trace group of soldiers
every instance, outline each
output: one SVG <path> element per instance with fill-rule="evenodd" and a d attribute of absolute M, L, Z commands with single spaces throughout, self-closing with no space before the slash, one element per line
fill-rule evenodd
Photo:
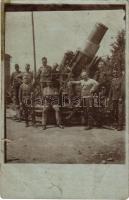
<path fill-rule="evenodd" d="M 27 128 L 29 125 L 29 115 L 31 112 L 32 121 L 32 125 L 36 126 L 35 113 L 34 107 L 32 101 L 29 100 L 34 98 L 36 94 L 35 91 L 36 87 L 35 86 L 37 82 L 40 83 L 40 95 L 44 97 L 59 95 L 59 92 L 57 88 L 53 87 L 52 80 L 52 68 L 48 65 L 47 64 L 47 58 L 43 56 L 42 61 L 42 65 L 39 69 L 37 74 L 35 78 L 30 70 L 30 65 L 26 63 L 25 72 L 22 73 L 19 68 L 19 64 L 15 64 L 15 72 L 12 73 L 11 80 L 11 85 L 13 89 L 14 93 L 14 99 L 16 107 L 17 113 L 16 119 L 17 121 L 21 121 L 22 114 L 24 113 L 25 122 Z M 45 98 L 44 104 L 42 107 L 42 126 L 44 131 L 46 129 L 47 119 L 48 109 L 49 111 L 50 105 L 55 111 L 56 120 L 58 128 L 64 128 L 61 123 L 60 111 L 59 107 L 61 107 L 57 104 L 51 105 L 47 100 L 47 98 Z"/>
<path fill-rule="evenodd" d="M 37 94 L 37 89 L 36 85 L 39 85 L 40 96 L 44 98 L 44 102 L 42 106 L 42 127 L 44 131 L 47 125 L 47 121 L 49 109 L 54 109 L 57 126 L 62 129 L 63 127 L 61 117 L 61 107 L 60 103 L 55 101 L 52 105 L 49 97 L 60 96 L 60 87 L 56 87 L 53 83 L 52 76 L 53 68 L 47 64 L 47 58 L 43 56 L 42 61 L 42 65 L 39 69 L 35 77 L 30 70 L 30 65 L 26 64 L 25 68 L 25 72 L 21 72 L 18 64 L 15 64 L 15 72 L 12 73 L 11 80 L 11 85 L 13 89 L 14 93 L 14 97 L 17 113 L 16 121 L 21 121 L 22 115 L 24 112 L 25 123 L 27 128 L 29 125 L 29 116 L 31 112 L 32 125 L 36 126 L 36 122 L 35 109 L 33 105 L 33 100 L 29 103 L 26 104 L 27 100 L 28 102 L 32 99 L 34 99 Z M 112 109 L 111 113 L 115 127 L 119 131 L 123 129 L 124 106 L 125 98 L 124 74 L 120 74 L 116 68 L 113 68 L 112 78 L 109 91 L 107 97 L 108 102 L 112 102 Z M 94 94 L 99 90 L 104 91 L 106 81 L 100 84 L 97 80 L 90 78 L 88 72 L 86 71 L 82 71 L 80 80 L 70 80 L 66 83 L 69 90 L 75 85 L 80 85 L 80 90 L 81 100 L 80 104 L 84 110 L 84 114 L 87 120 L 87 125 L 86 130 L 89 130 L 93 128 L 93 114 L 95 111 L 94 106 L 87 104 L 86 108 L 83 108 L 82 101 L 84 98 L 93 99 Z M 100 119 L 100 125 L 102 121 Z M 101 118 L 103 121 L 102 117 Z"/>

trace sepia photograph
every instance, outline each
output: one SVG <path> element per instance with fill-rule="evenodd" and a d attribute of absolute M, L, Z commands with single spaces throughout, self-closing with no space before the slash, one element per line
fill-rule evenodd
<path fill-rule="evenodd" d="M 51 163 L 58 164 L 124 164 L 126 156 L 126 99 L 126 59 L 125 55 L 126 39 L 126 16 L 124 4 L 65 4 L 17 5 L 5 4 L 5 22 L 4 75 L 4 105 L 5 127 L 4 131 L 5 141 L 5 163 L 42 163 L 47 164 Z"/>

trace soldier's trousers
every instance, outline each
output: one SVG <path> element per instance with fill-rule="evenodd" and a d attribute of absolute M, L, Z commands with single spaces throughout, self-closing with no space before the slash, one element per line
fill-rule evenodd
<path fill-rule="evenodd" d="M 19 105 L 19 91 L 20 85 L 16 85 L 18 86 L 14 86 L 14 93 L 15 101 L 15 105 Z"/>
<path fill-rule="evenodd" d="M 82 104 L 84 110 L 84 114 L 85 118 L 87 121 L 87 125 L 92 128 L 93 124 L 93 114 L 94 110 L 93 103 L 93 98 L 91 97 L 83 97 L 82 100 L 81 104 Z"/>
<path fill-rule="evenodd" d="M 118 127 L 122 128 L 125 120 L 125 104 L 124 99 L 120 104 L 119 102 L 118 110 L 119 114 L 118 115 Z"/>
<path fill-rule="evenodd" d="M 48 110 L 50 109 L 50 105 L 45 105 L 43 106 L 42 115 L 42 125 L 46 125 L 47 124 Z M 57 125 L 61 124 L 60 109 L 59 105 L 52 105 L 53 110 L 54 108 L 56 120 Z"/>
<path fill-rule="evenodd" d="M 24 114 L 25 122 L 27 125 L 29 122 L 29 115 L 31 114 L 32 123 L 35 124 L 35 115 L 34 108 L 32 108 L 32 107 L 25 104 L 22 104 L 21 113 L 23 110 Z"/>
<path fill-rule="evenodd" d="M 118 122 L 119 108 L 119 100 L 113 100 L 113 108 L 112 112 L 113 122 L 117 122 L 116 123 Z"/>
<path fill-rule="evenodd" d="M 93 125 L 93 107 L 86 107 L 88 108 L 84 108 L 84 111 L 85 119 L 87 119 L 87 125 L 90 127 L 94 126 Z"/>
<path fill-rule="evenodd" d="M 43 88 L 46 87 L 46 82 L 40 82 L 40 86 L 41 92 Z"/>
<path fill-rule="evenodd" d="M 124 113 L 124 108 L 125 110 L 124 106 L 125 108 L 124 101 L 121 102 L 121 104 L 118 100 L 114 100 L 113 103 L 113 112 L 112 110 L 113 114 L 113 121 L 116 122 L 119 127 L 122 127 L 123 126 L 124 116 L 125 118 Z"/>

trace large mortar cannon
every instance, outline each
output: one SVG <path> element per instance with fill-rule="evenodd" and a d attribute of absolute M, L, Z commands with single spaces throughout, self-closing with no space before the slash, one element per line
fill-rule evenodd
<path fill-rule="evenodd" d="M 79 76 L 83 68 L 87 68 L 93 59 L 100 46 L 100 43 L 106 32 L 108 28 L 105 25 L 101 24 L 96 24 L 92 31 L 88 37 L 85 47 L 82 51 L 78 51 L 76 55 L 73 59 L 71 64 L 72 73 L 75 77 Z"/>
<path fill-rule="evenodd" d="M 76 89 L 72 87 L 72 89 L 68 92 L 67 84 L 68 80 L 73 79 L 71 80 L 75 79 L 75 80 L 79 78 L 81 73 L 83 69 L 88 71 L 90 72 L 91 67 L 94 72 L 96 69 L 96 67 L 92 65 L 97 65 L 100 59 L 101 58 L 95 57 L 95 55 L 98 50 L 100 46 L 100 43 L 106 32 L 108 28 L 104 25 L 99 23 L 97 23 L 89 35 L 86 42 L 84 49 L 81 51 L 76 51 L 76 53 L 74 53 L 70 51 L 65 53 L 61 63 L 60 66 L 60 83 L 63 89 L 64 93 L 72 93 L 70 94 L 75 93 Z M 69 66 L 70 70 L 71 71 L 67 72 L 67 66 Z M 93 72 L 91 73 L 94 74 Z M 94 70 L 93 69 L 94 67 Z"/>
<path fill-rule="evenodd" d="M 87 69 L 90 64 L 92 61 L 94 57 L 100 46 L 101 41 L 105 34 L 108 28 L 104 25 L 99 23 L 97 23 L 94 27 L 90 34 L 89 35 L 84 48 L 83 50 L 79 51 L 76 52 L 75 55 L 73 55 L 70 63 L 69 63 L 71 70 L 71 75 L 75 77 L 78 77 L 83 69 Z M 60 66 L 66 65 L 65 64 L 65 60 L 67 59 L 67 55 L 66 53 L 62 61 Z M 62 67 L 61 68 L 62 70 Z"/>

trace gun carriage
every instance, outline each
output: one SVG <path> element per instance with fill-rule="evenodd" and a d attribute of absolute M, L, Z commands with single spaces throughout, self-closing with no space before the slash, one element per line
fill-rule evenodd
<path fill-rule="evenodd" d="M 73 104 L 71 104 L 71 99 L 72 97 L 75 101 L 75 97 L 80 97 L 80 92 L 81 90 L 79 85 L 75 86 L 74 84 L 72 87 L 68 87 L 68 82 L 71 80 L 80 80 L 80 75 L 83 70 L 84 70 L 88 71 L 90 78 L 93 78 L 97 69 L 98 62 L 102 59 L 99 57 L 95 56 L 100 46 L 101 41 L 103 38 L 108 28 L 102 24 L 96 24 L 93 29 L 89 36 L 83 49 L 82 50 L 78 50 L 75 52 L 69 51 L 65 53 L 63 58 L 59 66 L 57 65 L 53 66 L 52 77 L 53 82 L 55 85 L 55 87 L 59 87 L 60 95 L 59 100 L 60 98 L 60 103 L 62 115 L 62 120 L 65 124 L 69 123 L 69 121 L 73 124 L 80 124 L 84 123 L 83 112 L 83 110 L 81 106 L 77 106 L 77 103 Z M 42 108 L 41 106 L 35 106 L 35 111 L 37 116 L 41 116 Z M 49 120 L 51 123 L 55 120 L 51 117 Z M 51 112 L 49 116 L 52 116 L 53 116 L 52 110 Z"/>
<path fill-rule="evenodd" d="M 59 102 L 62 115 L 62 121 L 66 124 L 70 123 L 75 124 L 80 124 L 84 123 L 83 110 L 82 105 L 81 107 L 78 103 L 78 99 L 76 98 L 79 98 L 81 93 L 81 89 L 79 85 L 73 85 L 69 88 L 68 82 L 72 80 L 80 80 L 80 76 L 82 71 L 84 70 L 88 71 L 89 77 L 94 79 L 94 76 L 98 68 L 97 67 L 101 59 L 100 57 L 96 56 L 96 54 L 100 46 L 100 44 L 108 28 L 105 25 L 98 23 L 93 27 L 93 29 L 87 38 L 83 49 L 81 50 L 76 50 L 75 52 L 69 51 L 65 52 L 65 53 L 61 62 L 59 65 L 57 64 L 54 65 L 52 71 L 52 79 L 54 86 L 58 88 L 59 90 Z M 36 90 L 37 90 L 35 94 L 34 93 L 35 102 L 30 110 L 35 110 L 35 114 L 38 121 L 41 121 L 42 109 L 42 105 L 43 107 L 41 100 L 38 99 L 40 89 L 38 84 L 37 83 Z M 49 116 L 53 116 L 47 121 L 50 121 L 50 123 L 54 122 L 53 111 L 51 110 Z M 36 78 L 36 64 L 34 69 L 35 75 Z M 71 99 L 73 100 L 75 101 L 71 101 Z M 35 55 L 34 58 L 35 60 Z"/>

